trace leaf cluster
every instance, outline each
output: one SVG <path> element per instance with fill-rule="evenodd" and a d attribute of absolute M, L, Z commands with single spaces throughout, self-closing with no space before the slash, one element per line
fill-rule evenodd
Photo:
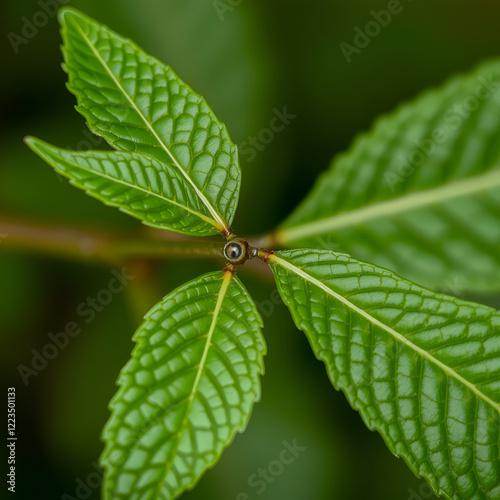
<path fill-rule="evenodd" d="M 403 458 L 413 472 L 428 481 L 436 493 L 450 499 L 499 499 L 500 491 L 500 313 L 492 308 L 431 291 L 400 277 L 399 273 L 437 291 L 446 277 L 454 277 L 466 290 L 488 292 L 500 290 L 500 95 L 496 81 L 500 76 L 500 63 L 496 60 L 429 92 L 378 121 L 370 132 L 359 137 L 349 151 L 337 157 L 306 199 L 277 230 L 261 239 L 263 248 L 252 248 L 245 239 L 237 239 L 232 230 L 241 181 L 237 148 L 207 103 L 167 66 L 141 50 L 138 46 L 72 8 L 59 12 L 68 85 L 91 131 L 105 138 L 114 151 L 66 151 L 30 136 L 26 145 L 78 188 L 153 227 L 197 237 L 223 235 L 226 268 L 195 278 L 170 293 L 150 310 L 134 336 L 136 346 L 118 378 L 119 389 L 110 404 L 111 416 L 103 432 L 104 497 L 110 499 L 172 499 L 193 486 L 247 424 L 254 404 L 259 398 L 266 350 L 261 320 L 254 303 L 236 273 L 236 266 L 258 257 L 271 267 L 280 293 L 298 328 L 304 331 L 317 358 L 324 363 L 333 386 L 342 391 L 370 429 L 378 431 L 392 452 Z M 372 265 L 322 246 L 324 241 L 333 242 Z M 301 248 L 272 251 L 270 245 Z"/>

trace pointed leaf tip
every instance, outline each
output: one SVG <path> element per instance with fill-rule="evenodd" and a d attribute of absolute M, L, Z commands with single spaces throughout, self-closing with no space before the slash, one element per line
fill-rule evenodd
<path fill-rule="evenodd" d="M 77 23 L 81 20 L 89 20 L 89 18 L 79 10 L 72 7 L 62 7 L 58 13 L 58 20 L 60 25 L 63 26 L 67 25 L 70 21 Z"/>
<path fill-rule="evenodd" d="M 206 208 L 200 201 L 192 187 L 172 164 L 160 162 L 154 158 L 136 153 L 113 151 L 90 151 L 80 152 L 61 149 L 35 138 L 26 138 L 28 147 L 51 166 L 55 171 L 69 179 L 71 184 L 82 189 L 91 196 L 98 199 L 108 206 L 116 207 L 125 213 L 139 219 L 149 226 L 173 231 L 183 234 L 199 236 L 216 235 L 221 229 Z"/>
<path fill-rule="evenodd" d="M 77 109 L 84 117 L 92 132 L 103 137 L 115 150 L 146 154 L 164 163 L 172 164 L 197 193 L 198 197 L 205 206 L 223 234 L 229 232 L 238 202 L 241 177 L 237 147 L 231 140 L 225 126 L 217 118 L 205 100 L 177 76 L 171 68 L 143 51 L 133 42 L 74 9 L 64 9 L 60 14 L 63 42 L 64 68 L 69 78 L 68 88 L 77 98 Z"/>

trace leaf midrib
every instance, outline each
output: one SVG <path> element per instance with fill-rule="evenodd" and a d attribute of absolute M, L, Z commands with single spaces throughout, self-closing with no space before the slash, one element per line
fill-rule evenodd
<path fill-rule="evenodd" d="M 89 173 L 106 179 L 112 182 L 120 184 L 125 186 L 131 189 L 136 189 L 143 192 L 147 195 L 150 195 L 156 197 L 161 200 L 174 205 L 180 208 L 185 210 L 194 215 L 213 226 L 219 228 L 214 224 L 214 220 L 194 210 L 171 199 L 153 192 L 136 185 L 128 183 L 124 181 L 110 176 L 101 172 L 89 169 L 82 166 L 69 160 L 65 159 L 65 160 L 71 167 L 82 170 Z"/>
<path fill-rule="evenodd" d="M 307 281 L 315 285 L 326 293 L 342 303 L 351 310 L 359 314 L 372 324 L 382 329 L 426 359 L 440 368 L 448 375 L 454 378 L 463 384 L 489 405 L 496 409 L 500 414 L 500 405 L 498 404 L 481 391 L 473 384 L 439 360 L 434 357 L 426 351 L 411 342 L 407 338 L 354 304 L 344 297 L 331 289 L 320 281 L 296 266 L 274 254 L 270 256 L 270 260 Z"/>
<path fill-rule="evenodd" d="M 190 412 L 206 363 L 214 331 L 217 324 L 218 317 L 221 310 L 223 301 L 226 295 L 234 274 L 232 271 L 226 270 L 223 275 L 221 287 L 217 296 L 217 300 L 209 330 L 207 334 L 207 338 L 202 356 L 198 368 L 191 392 L 187 398 L 187 405 L 185 415 L 177 433 L 177 441 L 172 454 L 173 458 L 165 468 L 165 472 L 158 483 L 159 489 L 156 491 L 161 491 L 164 485 L 167 476 L 175 460 L 178 449 L 180 445 L 182 434 L 186 427 Z"/>
<path fill-rule="evenodd" d="M 196 185 L 188 174 L 181 166 L 162 139 L 159 136 L 154 129 L 151 124 L 137 106 L 133 99 L 130 97 L 104 60 L 97 49 L 86 35 L 81 29 L 79 25 L 75 26 L 105 70 L 118 88 L 123 94 L 154 136 L 160 145 L 166 152 L 172 160 L 175 166 L 179 169 L 182 174 L 191 185 L 200 199 L 207 208 L 214 219 L 215 224 L 211 224 L 222 231 L 226 231 L 230 228 L 228 226 L 215 209 L 198 187 Z"/>
<path fill-rule="evenodd" d="M 364 207 L 310 222 L 282 229 L 276 232 L 276 238 L 279 243 L 283 244 L 335 230 L 364 223 L 382 216 L 388 216 L 424 206 L 429 206 L 450 199 L 494 188 L 500 186 L 500 169 L 495 169 L 486 173 L 473 177 L 466 178 L 431 189 L 410 193 L 397 198 L 368 205 Z"/>

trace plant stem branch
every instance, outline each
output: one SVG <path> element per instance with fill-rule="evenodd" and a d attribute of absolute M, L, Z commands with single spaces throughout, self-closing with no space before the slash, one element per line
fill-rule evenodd
<path fill-rule="evenodd" d="M 223 241 L 218 242 L 205 238 L 196 238 L 146 227 L 132 234 L 124 231 L 105 231 L 80 227 L 47 224 L 11 218 L 0 217 L 0 249 L 10 249 L 37 254 L 66 258 L 79 261 L 98 262 L 111 266 L 120 266 L 140 259 L 145 264 L 155 262 L 165 258 L 185 259 L 190 258 L 206 258 L 220 260 L 221 269 L 225 261 L 222 255 Z M 268 266 L 262 266 L 257 258 L 246 263 L 244 272 L 249 271 L 267 281 L 274 281 Z"/>
<path fill-rule="evenodd" d="M 39 253 L 86 261 L 97 261 L 113 265 L 121 263 L 132 258 L 139 258 L 159 259 L 168 257 L 173 258 L 187 258 L 194 257 L 222 259 L 221 249 L 225 243 L 211 241 L 206 239 L 187 237 L 149 228 L 132 234 L 123 231 L 105 232 L 98 230 L 36 223 L 15 219 L 0 218 L 0 248 L 13 249 L 35 253 Z"/>

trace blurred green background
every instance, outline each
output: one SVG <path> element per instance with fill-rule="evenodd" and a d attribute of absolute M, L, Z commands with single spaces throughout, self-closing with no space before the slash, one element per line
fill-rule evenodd
<path fill-rule="evenodd" d="M 334 154 L 345 149 L 357 133 L 368 128 L 375 117 L 455 73 L 469 70 L 482 60 L 500 54 L 499 3 L 492 0 L 461 1 L 401 0 L 403 11 L 348 64 L 338 45 L 353 42 L 355 26 L 362 28 L 371 20 L 370 10 L 386 9 L 388 1 L 347 1 L 182 0 L 93 0 L 68 2 L 135 41 L 174 68 L 181 77 L 206 98 L 239 145 L 268 125 L 276 108 L 297 116 L 252 158 L 242 154 L 243 186 L 235 227 L 239 236 L 259 233 L 274 227 L 297 205 Z M 79 481 L 86 482 L 101 451 L 100 431 L 108 416 L 107 403 L 115 391 L 115 381 L 132 348 L 131 337 L 146 310 L 173 288 L 221 264 L 211 261 L 130 262 L 130 273 L 140 276 L 87 325 L 77 313 L 77 307 L 105 287 L 112 276 L 110 266 L 11 250 L 6 237 L 0 245 L 0 355 L 3 381 L 17 389 L 17 499 L 99 498 L 98 488 L 77 492 Z M 320 363 L 315 360 L 303 335 L 297 331 L 283 305 L 272 305 L 273 284 L 242 269 L 241 276 L 263 313 L 268 347 L 262 401 L 257 404 L 246 433 L 238 436 L 219 462 L 184 499 L 244 500 L 244 492 L 251 499 L 430 499 L 429 489 L 386 449 L 380 437 L 365 428 L 359 416 L 350 409 L 343 395 L 333 390 Z M 0 218 L 96 228 L 133 234 L 141 224 L 72 188 L 23 145 L 22 137 L 30 133 L 60 146 L 74 148 L 107 148 L 97 137 L 90 140 L 82 117 L 74 110 L 74 98 L 65 88 L 57 20 L 49 16 L 32 38 L 13 49 L 7 34 L 20 34 L 25 23 L 43 10 L 36 0 L 3 3 L 0 21 L 2 36 L 0 94 Z M 82 332 L 25 387 L 16 367 L 31 364 L 32 349 L 40 350 L 48 341 L 47 334 L 61 331 L 69 320 L 82 323 Z M 265 490 L 249 485 L 248 478 L 277 459 L 286 441 L 306 448 Z M 489 303 L 499 306 L 498 298 L 488 298 Z"/>

